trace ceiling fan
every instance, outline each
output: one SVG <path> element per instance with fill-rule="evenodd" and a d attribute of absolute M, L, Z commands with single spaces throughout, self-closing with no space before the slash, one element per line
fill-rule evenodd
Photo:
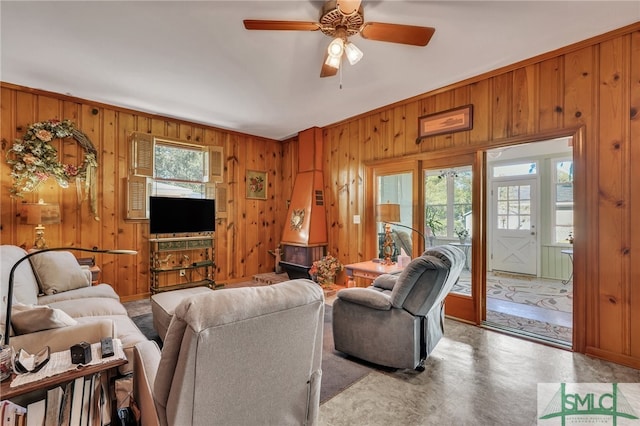
<path fill-rule="evenodd" d="M 319 22 L 303 21 L 253 20 L 244 20 L 244 27 L 249 30 L 263 30 L 320 31 L 333 39 L 329 44 L 324 59 L 320 77 L 336 76 L 344 55 L 352 66 L 363 57 L 363 52 L 347 39 L 351 36 L 359 34 L 365 39 L 419 46 L 426 46 L 435 32 L 435 28 L 408 25 L 372 22 L 365 22 L 363 8 L 361 4 L 362 0 L 329 0 L 324 3 Z"/>

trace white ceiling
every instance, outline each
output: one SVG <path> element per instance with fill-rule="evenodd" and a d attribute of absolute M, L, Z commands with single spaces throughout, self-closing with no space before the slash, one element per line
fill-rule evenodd
<path fill-rule="evenodd" d="M 320 127 L 630 24 L 640 21 L 640 1 L 364 1 L 365 22 L 383 22 L 436 27 L 435 34 L 426 48 L 366 40 L 357 35 L 349 39 L 364 52 L 364 58 L 356 65 L 343 64 L 342 89 L 339 76 L 320 79 L 321 61 L 330 39 L 320 32 L 246 31 L 242 19 L 264 19 L 317 21 L 322 3 L 307 1 L 42 1 L 0 1 L 1 58 L 0 77 L 1 81 L 66 94 L 100 102 L 281 140 L 311 126 Z"/>

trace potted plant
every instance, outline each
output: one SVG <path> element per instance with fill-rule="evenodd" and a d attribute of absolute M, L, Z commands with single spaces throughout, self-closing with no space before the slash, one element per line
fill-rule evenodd
<path fill-rule="evenodd" d="M 455 232 L 458 237 L 461 244 L 466 242 L 466 241 L 469 236 L 469 231 L 465 228 L 457 228 L 455 231 Z"/>
<path fill-rule="evenodd" d="M 309 271 L 309 274 L 316 277 L 316 281 L 322 286 L 334 284 L 335 282 L 335 277 L 337 273 L 343 270 L 343 266 L 337 258 L 329 254 L 316 261 L 314 261 Z"/>
<path fill-rule="evenodd" d="M 429 241 L 429 245 L 433 247 L 433 241 L 436 236 L 436 233 L 444 229 L 444 226 L 437 216 L 438 213 L 437 209 L 431 206 L 426 206 L 425 213 L 425 223 L 427 227 L 427 234 Z"/>

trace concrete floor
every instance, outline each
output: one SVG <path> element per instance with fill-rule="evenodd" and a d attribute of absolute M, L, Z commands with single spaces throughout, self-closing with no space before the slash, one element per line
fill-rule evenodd
<path fill-rule="evenodd" d="M 388 372 L 374 371 L 320 406 L 319 426 L 343 426 L 470 425 L 537 425 L 537 383 L 616 383 L 640 382 L 640 371 L 583 355 L 510 336 L 446 318 L 445 335 L 426 362 L 426 370 L 421 373 L 411 370 Z M 138 315 L 149 311 L 148 300 L 125 303 L 130 315 Z M 331 305 L 335 296 L 325 300 Z"/>
<path fill-rule="evenodd" d="M 447 319 L 444 336 L 426 363 L 426 369 L 423 373 L 407 370 L 390 373 L 373 372 L 322 405 L 320 409 L 319 425 L 365 425 L 369 426 L 380 425 L 537 425 L 537 383 L 579 383 L 640 382 L 640 371 L 567 351 L 509 336 L 489 330 Z"/>

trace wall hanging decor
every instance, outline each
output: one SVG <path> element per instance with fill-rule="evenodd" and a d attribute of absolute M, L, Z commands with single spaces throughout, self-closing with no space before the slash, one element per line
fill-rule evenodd
<path fill-rule="evenodd" d="M 473 129 L 473 105 L 468 105 L 441 112 L 426 115 L 419 118 L 419 133 L 416 142 L 418 145 L 424 137 L 452 133 L 460 131 L 469 130 Z"/>
<path fill-rule="evenodd" d="M 22 138 L 15 140 L 13 146 L 7 153 L 7 163 L 12 166 L 11 175 L 14 181 L 11 190 L 12 195 L 22 197 L 24 193 L 34 191 L 50 177 L 54 178 L 60 187 L 66 188 L 75 180 L 79 203 L 89 198 L 90 209 L 96 220 L 100 220 L 97 214 L 97 151 L 86 135 L 75 128 L 70 120 L 51 120 L 34 123 L 29 126 Z M 82 165 L 66 164 L 59 161 L 57 149 L 51 144 L 54 139 L 72 138 L 85 150 Z"/>
<path fill-rule="evenodd" d="M 267 176 L 266 172 L 258 171 L 247 170 L 246 179 L 247 190 L 246 191 L 246 198 L 253 199 L 259 199 L 266 200 L 267 196 L 266 190 L 267 186 Z"/>

